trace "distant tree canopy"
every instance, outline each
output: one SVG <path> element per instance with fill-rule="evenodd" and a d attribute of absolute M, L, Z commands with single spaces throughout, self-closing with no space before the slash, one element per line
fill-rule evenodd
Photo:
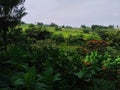
<path fill-rule="evenodd" d="M 3 40 L 5 48 L 6 48 L 7 43 L 6 39 L 7 41 L 6 33 L 7 35 L 8 28 L 15 27 L 20 21 L 23 16 L 26 15 L 25 9 L 23 5 L 25 1 L 26 0 L 0 0 L 0 27 L 2 31 L 3 35 Z"/>
<path fill-rule="evenodd" d="M 92 30 L 105 29 L 113 29 L 114 27 L 114 25 L 105 26 L 99 25 L 93 25 L 91 26 Z"/>
<path fill-rule="evenodd" d="M 37 22 L 37 25 L 41 26 L 45 24 L 42 22 Z"/>
<path fill-rule="evenodd" d="M 52 22 L 50 25 L 52 27 L 57 27 L 58 25 Z"/>
<path fill-rule="evenodd" d="M 88 26 L 84 25 L 81 25 L 81 28 L 86 28 Z"/>

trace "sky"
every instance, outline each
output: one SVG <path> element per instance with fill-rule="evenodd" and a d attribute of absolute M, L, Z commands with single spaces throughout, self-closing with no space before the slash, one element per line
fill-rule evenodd
<path fill-rule="evenodd" d="M 70 26 L 78 27 L 82 25 L 91 25 L 95 24 L 100 25 L 119 25 L 120 23 L 120 0 L 26 0 L 25 4 L 24 5 L 28 14 L 22 18 L 22 22 L 23 21 L 27 23 L 31 23 L 42 22 L 46 24 L 50 24 L 51 22 L 55 23 L 59 25 L 63 25 Z"/>

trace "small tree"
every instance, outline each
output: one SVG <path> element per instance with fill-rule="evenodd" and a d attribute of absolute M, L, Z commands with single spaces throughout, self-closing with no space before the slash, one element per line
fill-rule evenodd
<path fill-rule="evenodd" d="M 26 0 L 0 0 L 0 27 L 2 31 L 3 35 L 3 39 L 4 45 L 5 50 L 7 50 L 7 31 L 10 29 L 8 28 L 12 28 L 16 26 L 20 21 L 23 16 L 26 15 L 25 9 L 23 5 L 25 1 Z"/>

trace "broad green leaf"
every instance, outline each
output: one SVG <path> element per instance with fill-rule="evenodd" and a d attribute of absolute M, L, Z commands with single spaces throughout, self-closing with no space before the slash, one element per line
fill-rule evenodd
<path fill-rule="evenodd" d="M 27 84 L 31 84 L 35 82 L 36 78 L 36 72 L 35 67 L 30 67 L 32 68 L 29 68 L 27 72 L 25 74 L 24 79 Z"/>

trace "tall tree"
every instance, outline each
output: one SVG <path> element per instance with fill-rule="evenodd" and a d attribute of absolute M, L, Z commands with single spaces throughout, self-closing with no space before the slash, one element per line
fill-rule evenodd
<path fill-rule="evenodd" d="M 2 30 L 3 36 L 3 41 L 5 50 L 7 50 L 7 31 L 10 29 L 8 28 L 12 28 L 16 26 L 20 21 L 23 16 L 26 15 L 25 8 L 24 9 L 24 4 L 25 0 L 0 0 L 0 29 Z"/>

